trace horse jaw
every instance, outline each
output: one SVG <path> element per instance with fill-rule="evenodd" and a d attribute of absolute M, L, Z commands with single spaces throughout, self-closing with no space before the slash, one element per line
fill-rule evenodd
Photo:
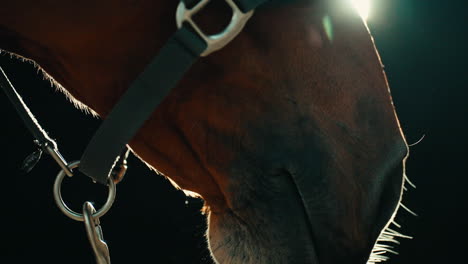
<path fill-rule="evenodd" d="M 319 263 L 317 258 L 313 234 L 308 217 L 294 182 L 287 171 L 281 171 L 269 179 L 273 182 L 277 189 L 266 192 L 260 190 L 255 194 L 239 194 L 238 197 L 247 196 L 252 198 L 252 202 L 242 208 L 237 208 L 222 212 L 210 212 L 208 216 L 208 227 L 207 234 L 210 250 L 215 260 L 219 263 L 244 263 L 248 264 L 261 263 L 269 263 L 273 264 L 280 263 Z"/>

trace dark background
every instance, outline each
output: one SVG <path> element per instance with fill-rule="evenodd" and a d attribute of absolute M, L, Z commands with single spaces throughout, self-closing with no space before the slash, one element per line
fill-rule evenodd
<path fill-rule="evenodd" d="M 466 103 L 468 92 L 467 81 L 468 57 L 465 49 L 468 43 L 467 35 L 468 1 L 404 0 L 373 0 L 369 25 L 385 66 L 398 114 L 409 143 L 414 143 L 424 136 L 420 143 L 411 147 L 411 154 L 407 164 L 407 174 L 417 188 L 404 193 L 404 204 L 417 213 L 417 218 L 402 210 L 397 217 L 401 233 L 415 237 L 411 240 L 403 239 L 396 249 L 399 253 L 387 263 L 466 263 L 467 209 L 467 166 L 466 155 L 468 144 L 466 133 L 468 108 Z M 2 93 L 0 93 L 0 108 L 2 120 L 0 141 L 2 177 L 0 188 L 1 213 L 0 234 L 3 244 L 0 248 L 0 263 L 25 263 L 35 261 L 54 263 L 93 263 L 93 257 L 86 238 L 83 224 L 66 218 L 55 206 L 52 195 L 52 186 L 58 168 L 47 155 L 29 175 L 20 175 L 17 170 L 23 159 L 35 149 L 31 138 Z M 123 183 L 118 185 L 117 200 L 108 214 L 101 219 L 105 237 L 110 247 L 113 263 L 143 262 L 164 263 L 210 263 L 204 239 L 205 221 L 199 211 L 202 206 L 201 201 L 184 197 L 182 193 L 176 190 L 162 177 L 156 176 L 133 157 L 129 160 L 131 168 Z M 13 60 L 3 54 L 0 62 L 6 69 L 11 79 L 41 123 L 57 141 L 64 156 L 71 160 L 78 158 L 100 121 L 75 109 L 38 74 L 31 65 Z M 106 190 L 75 177 L 64 185 L 64 197 L 76 210 L 80 210 L 84 192 L 95 188 L 87 197 L 92 200 L 103 201 Z"/>

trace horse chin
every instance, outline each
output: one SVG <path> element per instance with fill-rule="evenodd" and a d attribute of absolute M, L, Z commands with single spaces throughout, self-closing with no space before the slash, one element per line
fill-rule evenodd
<path fill-rule="evenodd" d="M 298 226 L 292 226 L 285 230 L 267 226 L 272 223 L 265 223 L 262 218 L 256 223 L 249 225 L 234 212 L 230 211 L 220 215 L 210 213 L 209 218 L 209 228 L 207 232 L 210 250 L 214 259 L 217 263 L 248 264 L 302 263 L 313 264 L 318 263 L 315 253 L 314 244 L 309 234 L 305 223 Z"/>
<path fill-rule="evenodd" d="M 301 263 L 313 264 L 318 263 L 313 239 L 309 222 L 295 185 L 290 177 L 285 177 L 286 173 L 280 173 L 270 178 L 276 183 L 270 186 L 272 192 L 249 192 L 247 187 L 236 192 L 234 204 L 241 205 L 237 208 L 230 208 L 221 212 L 210 211 L 208 217 L 208 225 L 207 236 L 211 253 L 217 263 L 250 264 Z"/>

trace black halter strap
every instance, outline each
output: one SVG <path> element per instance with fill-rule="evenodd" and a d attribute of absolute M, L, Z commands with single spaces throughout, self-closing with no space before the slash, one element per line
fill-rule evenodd
<path fill-rule="evenodd" d="M 143 124 L 170 91 L 184 75 L 199 56 L 195 55 L 201 53 L 207 45 L 193 37 L 193 33 L 184 28 L 174 34 L 162 49 L 160 53 L 147 67 L 142 74 L 138 77 L 116 105 L 90 141 L 81 159 L 79 170 L 97 181 L 104 184 L 107 182 L 107 178 L 121 152 Z"/>
<path fill-rule="evenodd" d="M 169 40 L 140 76 L 136 79 L 114 108 L 91 140 L 81 159 L 79 170 L 98 182 L 105 184 L 109 175 L 120 152 L 133 137 L 169 92 L 182 78 L 186 72 L 208 47 L 208 43 L 188 25 L 184 24 Z M 268 0 L 237 0 L 237 4 L 243 12 L 249 12 Z M 188 7 L 200 2 L 195 0 L 184 0 Z"/>

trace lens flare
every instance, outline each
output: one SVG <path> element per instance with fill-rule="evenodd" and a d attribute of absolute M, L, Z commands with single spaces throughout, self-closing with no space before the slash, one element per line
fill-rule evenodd
<path fill-rule="evenodd" d="M 366 21 L 369 15 L 370 7 L 370 0 L 351 0 L 352 3 L 355 7 L 361 16 Z"/>

